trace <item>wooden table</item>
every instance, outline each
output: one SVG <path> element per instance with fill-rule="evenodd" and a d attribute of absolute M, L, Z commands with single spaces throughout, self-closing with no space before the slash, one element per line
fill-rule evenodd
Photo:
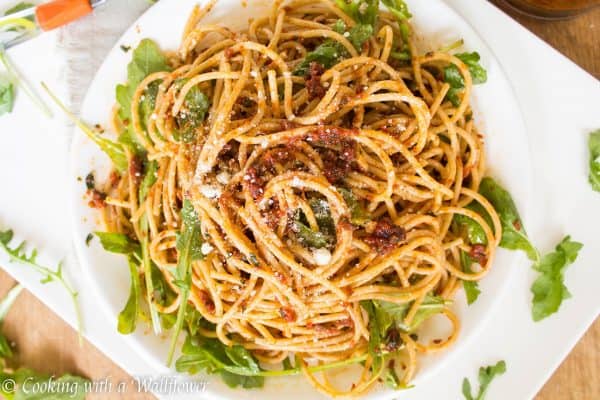
<path fill-rule="evenodd" d="M 3 332 L 16 343 L 19 365 L 25 365 L 43 372 L 58 374 L 69 372 L 79 374 L 94 379 L 102 379 L 109 377 L 114 383 L 131 380 L 127 374 L 108 359 L 92 345 L 86 342 L 81 349 L 77 344 L 77 334 L 43 304 L 28 292 L 23 292 L 7 317 L 2 327 Z M 587 400 L 600 398 L 600 320 L 597 320 L 573 351 L 539 393 L 536 400 Z M 555 47 L 596 77 L 600 79 L 600 8 L 572 20 L 549 22 L 536 20 L 520 15 L 502 5 L 504 9 L 521 23 Z M 137 392 L 135 385 L 129 384 L 131 391 L 124 395 L 114 394 L 89 395 L 87 399 L 123 399 L 140 400 L 155 399 L 151 395 Z M 0 297 L 4 295 L 15 282 L 4 272 L 0 270 Z"/>

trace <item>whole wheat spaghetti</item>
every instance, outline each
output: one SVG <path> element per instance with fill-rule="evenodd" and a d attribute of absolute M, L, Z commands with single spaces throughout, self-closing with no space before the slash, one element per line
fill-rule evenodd
<path fill-rule="evenodd" d="M 168 56 L 168 69 L 147 75 L 132 93 L 130 110 L 113 109 L 114 129 L 134 139 L 138 146 L 125 147 L 130 168 L 122 174 L 113 173 L 101 203 L 108 232 L 125 234 L 143 246 L 136 269 L 141 278 L 144 300 L 162 317 L 195 312 L 197 325 L 183 324 L 189 336 L 218 339 L 224 349 L 242 345 L 260 365 L 260 371 L 239 375 L 272 376 L 301 372 L 317 389 L 332 396 L 363 393 L 379 381 L 407 384 L 416 372 L 418 354 L 445 350 L 457 338 L 460 322 L 448 305 L 463 281 L 479 281 L 490 269 L 502 230 L 495 210 L 477 191 L 486 169 L 483 137 L 476 128 L 470 105 L 472 78 L 467 64 L 445 51 L 418 55 L 407 23 L 388 11 L 376 11 L 370 28 L 328 0 L 274 2 L 271 14 L 251 20 L 246 30 L 235 33 L 223 26 L 201 23 L 213 4 L 193 11 L 178 51 Z M 181 209 L 188 200 L 199 222 L 201 248 L 191 263 L 191 284 L 185 298 L 175 272 L 182 255 L 177 241 L 184 230 Z M 444 336 L 431 341 L 419 340 L 419 325 L 431 316 L 449 319 L 452 329 Z M 327 370 L 354 364 L 363 370 L 351 387 L 338 387 L 327 378 Z M 485 244 L 471 244 L 453 222 L 459 214 L 479 224 Z M 461 76 L 465 87 L 450 102 L 444 74 L 449 65 Z M 372 2 L 357 2 L 359 17 L 366 14 Z M 460 258 L 467 255 L 478 265 L 467 271 Z M 159 280 L 170 295 L 159 298 L 156 292 Z M 489 220 L 472 210 L 475 205 L 488 213 Z M 153 174 L 149 186 L 142 189 L 145 174 Z M 391 321 L 376 321 L 378 315 L 390 317 Z"/>

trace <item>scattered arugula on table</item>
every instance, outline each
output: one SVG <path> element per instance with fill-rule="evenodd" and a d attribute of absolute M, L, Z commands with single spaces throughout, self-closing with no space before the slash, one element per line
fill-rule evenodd
<path fill-rule="evenodd" d="M 78 298 L 78 294 L 68 282 L 63 274 L 63 270 L 62 263 L 59 263 L 57 269 L 53 270 L 38 263 L 37 258 L 38 253 L 35 248 L 27 256 L 26 247 L 26 242 L 22 242 L 15 247 L 11 247 L 10 244 L 14 235 L 11 229 L 4 231 L 0 231 L 0 246 L 8 254 L 10 262 L 17 262 L 31 268 L 43 276 L 42 283 L 56 282 L 60 284 L 70 296 L 76 315 L 79 339 L 80 345 L 82 342 L 82 321 Z"/>
<path fill-rule="evenodd" d="M 534 282 L 531 288 L 533 295 L 533 299 L 532 316 L 534 321 L 539 321 L 558 311 L 563 300 L 572 297 L 564 283 L 564 270 L 577 259 L 578 253 L 583 246 L 582 244 L 571 240 L 570 236 L 567 236 L 556 246 L 555 251 L 543 256 L 533 267 L 540 274 Z"/>
<path fill-rule="evenodd" d="M 39 373 L 27 368 L 7 368 L 10 361 L 11 364 L 14 353 L 7 338 L 0 331 L 0 395 L 9 400 L 65 400 L 69 399 L 84 400 L 86 393 L 86 386 L 89 385 L 89 380 L 81 377 L 68 374 L 58 377 L 53 378 L 56 384 L 56 386 L 40 385 L 45 382 L 48 382 L 51 377 L 48 375 Z M 0 302 L 0 324 L 2 323 L 6 315 L 22 290 L 22 285 L 15 285 Z M 36 383 L 40 383 L 39 390 L 31 390 Z M 24 382 L 27 382 L 29 389 L 24 391 L 23 387 Z M 62 390 L 59 388 L 67 388 Z"/>
<path fill-rule="evenodd" d="M 594 131 L 589 134 L 588 142 L 589 154 L 589 182 L 591 186 L 594 191 L 600 192 L 600 128 L 599 130 Z"/>
<path fill-rule="evenodd" d="M 456 108 L 461 104 L 460 94 L 464 89 L 465 85 L 464 78 L 456 65 L 452 64 L 444 68 L 443 73 L 444 81 L 450 85 L 450 88 L 446 95 L 446 99 L 450 101 Z M 473 84 L 484 84 L 487 80 L 487 71 L 480 65 L 480 56 L 477 52 L 454 54 L 459 59 L 468 67 L 472 80 Z"/>
<path fill-rule="evenodd" d="M 472 394 L 472 390 L 470 382 L 467 378 L 464 378 L 462 388 L 462 392 L 465 400 L 484 400 L 490 385 L 494 378 L 505 373 L 506 371 L 506 364 L 503 360 L 493 365 L 485 367 L 480 367 L 478 376 L 479 384 L 479 390 L 477 394 Z"/>
<path fill-rule="evenodd" d="M 175 279 L 175 284 L 179 287 L 181 299 L 176 321 L 173 330 L 171 342 L 167 360 L 167 365 L 171 364 L 173 357 L 177 340 L 182 329 L 185 317 L 191 285 L 191 262 L 204 258 L 201 249 L 202 244 L 201 227 L 199 217 L 190 200 L 185 199 L 183 203 L 183 207 L 181 211 L 181 217 L 183 224 L 181 232 L 177 235 L 176 246 L 178 253 L 178 262 L 172 273 Z"/>

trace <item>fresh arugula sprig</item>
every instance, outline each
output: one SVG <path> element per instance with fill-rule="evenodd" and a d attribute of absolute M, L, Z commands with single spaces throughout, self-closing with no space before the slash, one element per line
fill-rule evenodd
<path fill-rule="evenodd" d="M 0 245 L 8 255 L 11 262 L 17 262 L 29 267 L 43 276 L 41 283 L 57 282 L 66 290 L 70 297 L 75 311 L 77 323 L 79 340 L 80 344 L 84 343 L 82 335 L 83 327 L 78 298 L 78 292 L 74 290 L 70 283 L 66 279 L 63 274 L 63 269 L 62 262 L 58 264 L 57 270 L 53 270 L 38 263 L 37 258 L 38 252 L 34 248 L 28 256 L 25 249 L 26 245 L 24 241 L 15 247 L 11 247 L 10 244 L 14 235 L 12 230 L 0 231 Z"/>
<path fill-rule="evenodd" d="M 117 85 L 115 92 L 117 103 L 119 106 L 119 117 L 126 127 L 119 138 L 120 143 L 130 146 L 132 150 L 139 154 L 145 151 L 138 141 L 132 127 L 131 120 L 131 104 L 132 98 L 139 84 L 149 75 L 156 72 L 167 71 L 171 70 L 166 57 L 155 42 L 149 39 L 143 39 L 132 53 L 132 58 L 127 68 L 128 72 L 127 83 Z M 146 89 L 138 111 L 142 116 L 142 124 L 145 125 L 147 119 L 154 110 L 159 81 L 150 84 Z"/>
<path fill-rule="evenodd" d="M 196 374 L 200 372 L 211 374 L 216 373 L 221 374 L 225 373 L 224 381 L 231 387 L 241 386 L 246 388 L 262 386 L 264 377 L 272 377 L 291 376 L 301 374 L 302 370 L 299 364 L 293 366 L 288 358 L 283 362 L 284 370 L 265 370 L 260 367 L 252 355 L 243 346 L 237 345 L 229 347 L 218 340 L 199 336 L 192 338 L 188 336 L 182 348 L 182 354 L 175 364 L 177 372 L 186 372 L 190 374 Z M 367 354 L 335 362 L 305 367 L 309 371 L 315 373 L 344 367 L 365 362 Z M 246 381 L 245 377 L 251 377 L 256 379 Z"/>
<path fill-rule="evenodd" d="M 589 182 L 591 186 L 594 191 L 600 192 L 600 128 L 599 130 L 594 131 L 589 134 L 588 142 L 589 156 Z"/>
<path fill-rule="evenodd" d="M 509 192 L 490 177 L 486 177 L 481 180 L 479 191 L 492 205 L 498 214 L 501 223 L 502 231 L 502 237 L 499 245 L 504 248 L 515 250 L 521 250 L 525 252 L 531 261 L 537 262 L 540 258 L 538 251 L 529 239 L 520 216 L 517 208 Z"/>
<path fill-rule="evenodd" d="M 466 377 L 463 381 L 462 390 L 463 396 L 465 396 L 465 400 L 484 400 L 489 387 L 495 377 L 504 374 L 506 371 L 506 362 L 502 361 L 498 361 L 495 365 L 489 365 L 486 367 L 479 368 L 479 392 L 475 395 L 472 394 L 471 383 Z"/>
<path fill-rule="evenodd" d="M 316 249 L 327 247 L 335 243 L 335 229 L 333 220 L 330 213 L 329 207 L 326 201 L 314 198 L 310 202 L 310 206 L 316 219 L 319 230 L 315 231 L 308 226 L 304 215 L 301 210 L 297 210 L 294 216 L 293 225 L 292 229 L 296 235 L 300 243 L 307 247 L 318 248 Z"/>
<path fill-rule="evenodd" d="M 368 214 L 361 203 L 356 197 L 352 191 L 344 188 L 337 188 L 337 191 L 341 194 L 350 210 L 351 220 L 351 224 L 359 226 L 369 222 L 369 218 Z"/>
<path fill-rule="evenodd" d="M 44 89 L 57 105 L 69 118 L 73 122 L 95 143 L 104 151 L 111 160 L 116 169 L 121 173 L 125 173 L 128 167 L 128 162 L 122 145 L 107 139 L 103 137 L 84 122 L 73 114 L 58 98 L 54 93 L 52 93 L 46 84 L 43 81 L 41 84 Z"/>
<path fill-rule="evenodd" d="M 405 323 L 406 316 L 413 302 L 397 303 L 376 300 L 370 301 L 363 301 L 359 304 L 367 313 L 369 317 L 369 341 L 368 348 L 369 354 L 373 361 L 371 369 L 374 374 L 383 369 L 384 382 L 393 389 L 400 389 L 404 387 L 397 378 L 394 369 L 386 362 L 395 356 L 397 352 L 403 348 L 403 344 L 397 336 L 391 333 L 396 330 L 408 333 L 412 333 L 427 319 L 441 312 L 448 306 L 449 302 L 438 297 L 428 295 L 423 301 L 410 324 Z"/>
<path fill-rule="evenodd" d="M 178 139 L 185 143 L 192 143 L 195 141 L 198 127 L 200 127 L 206 116 L 210 106 L 210 101 L 206 95 L 202 92 L 198 86 L 194 86 L 189 90 L 184 99 L 183 107 L 175 117 L 178 128 L 177 132 Z"/>
<path fill-rule="evenodd" d="M 356 22 L 359 24 L 369 25 L 373 26 L 376 25 L 379 8 L 379 0 L 336 0 L 336 5 Z"/>
<path fill-rule="evenodd" d="M 185 199 L 183 205 L 181 212 L 181 217 L 183 225 L 176 241 L 176 247 L 178 251 L 178 262 L 172 273 L 175 278 L 175 284 L 179 287 L 181 299 L 176 321 L 173 330 L 171 342 L 167 360 L 167 365 L 171 364 L 179 335 L 182 329 L 185 318 L 187 307 L 186 307 L 190 292 L 191 284 L 191 265 L 193 261 L 201 259 L 204 257 L 201 250 L 202 243 L 201 228 L 199 217 L 192 204 L 189 199 Z"/>
<path fill-rule="evenodd" d="M 396 50 L 392 51 L 391 57 L 403 61 L 409 61 L 412 57 L 409 44 L 411 30 L 409 21 L 412 17 L 412 15 L 409 11 L 408 7 L 404 0 L 382 0 L 383 3 L 387 8 L 395 17 L 398 23 L 401 35 L 402 41 L 401 45 L 397 46 Z"/>
<path fill-rule="evenodd" d="M 563 300 L 572 297 L 564 283 L 564 272 L 566 268 L 576 260 L 579 252 L 583 246 L 582 244 L 571 240 L 570 236 L 567 236 L 556 246 L 555 251 L 543 256 L 538 263 L 534 264 L 533 268 L 540 273 L 530 289 L 533 294 L 532 318 L 535 322 L 539 321 L 558 311 Z"/>
<path fill-rule="evenodd" d="M 450 89 L 445 97 L 456 107 L 460 106 L 461 101 L 459 94 L 464 90 L 465 84 L 464 79 L 460 71 L 456 65 L 452 64 L 444 68 L 443 72 L 444 76 L 444 81 L 450 85 Z M 468 67 L 472 80 L 473 84 L 484 84 L 487 80 L 487 71 L 480 65 L 480 55 L 476 52 L 469 53 L 462 53 L 454 55 L 463 62 Z"/>
<path fill-rule="evenodd" d="M 466 296 L 468 305 L 473 304 L 478 298 L 481 293 L 477 282 L 475 281 L 463 280 L 463 286 Z M 471 273 L 474 271 L 472 270 L 473 260 L 467 252 L 461 250 L 460 255 L 461 264 L 465 273 Z"/>

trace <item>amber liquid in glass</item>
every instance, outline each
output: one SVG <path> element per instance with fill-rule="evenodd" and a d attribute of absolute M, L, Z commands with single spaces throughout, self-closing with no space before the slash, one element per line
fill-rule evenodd
<path fill-rule="evenodd" d="M 540 17 L 553 18 L 569 17 L 590 9 L 596 6 L 600 5 L 600 0 L 506 0 L 512 5 L 522 11 L 532 15 Z"/>

